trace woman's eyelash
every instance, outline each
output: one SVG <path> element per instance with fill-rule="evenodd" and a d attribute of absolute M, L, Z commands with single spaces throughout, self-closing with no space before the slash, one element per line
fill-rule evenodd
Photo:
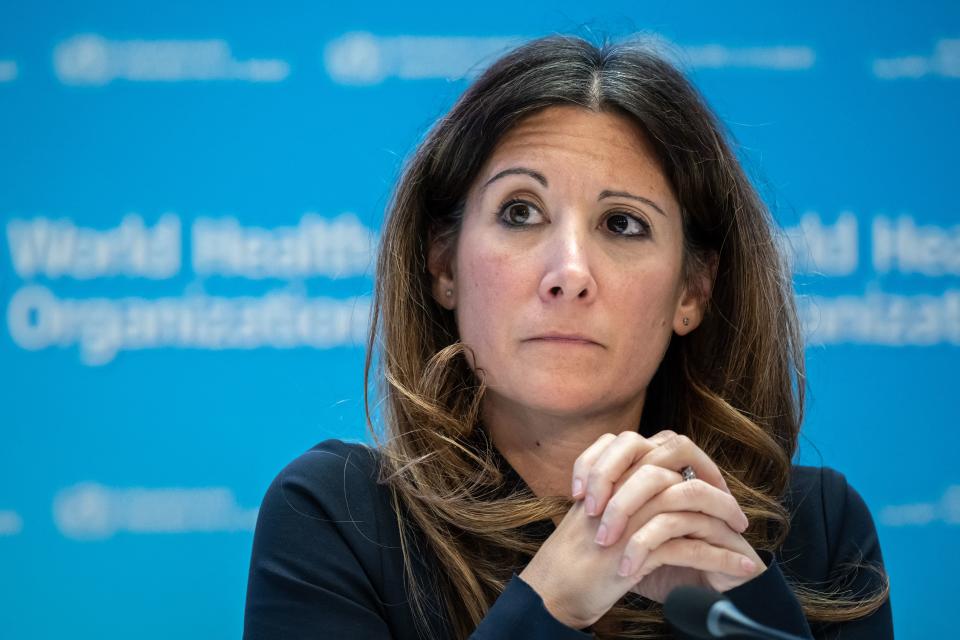
<path fill-rule="evenodd" d="M 522 229 L 531 225 L 520 223 L 513 223 L 506 219 L 505 214 L 512 205 L 521 204 L 539 211 L 539 207 L 528 200 L 517 198 L 511 198 L 501 204 L 496 213 L 498 220 L 507 227 L 515 229 Z M 627 234 L 622 237 L 644 237 L 650 234 L 650 224 L 645 220 L 627 211 L 613 210 L 607 216 L 604 220 L 604 224 L 614 216 L 623 216 L 629 220 L 637 223 L 642 229 L 642 233 L 631 234 Z"/>
<path fill-rule="evenodd" d="M 539 211 L 538 207 L 530 202 L 529 201 L 517 198 L 512 198 L 501 204 L 497 213 L 498 218 L 505 224 L 510 227 L 516 228 L 528 226 L 524 224 L 516 224 L 511 222 L 505 218 L 505 215 L 511 206 L 518 204 L 522 204 L 537 210 Z"/>
<path fill-rule="evenodd" d="M 604 224 L 614 216 L 622 216 L 637 223 L 642 228 L 642 233 L 638 234 L 629 234 L 625 237 L 636 237 L 649 235 L 651 230 L 648 222 L 644 219 L 627 212 L 614 210 L 609 213 L 609 215 L 604 219 Z"/>

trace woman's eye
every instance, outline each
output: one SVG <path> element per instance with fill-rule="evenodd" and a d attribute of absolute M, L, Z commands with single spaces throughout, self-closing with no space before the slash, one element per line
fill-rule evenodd
<path fill-rule="evenodd" d="M 524 200 L 515 199 L 504 203 L 499 212 L 499 217 L 502 223 L 510 227 L 519 227 L 530 226 L 535 223 L 536 216 L 541 215 L 536 205 Z M 627 213 L 613 213 L 606 218 L 604 222 L 608 230 L 625 237 L 642 236 L 649 235 L 649 225 L 643 220 Z"/>
<path fill-rule="evenodd" d="M 536 207 L 525 201 L 519 200 L 513 200 L 505 204 L 501 209 L 500 213 L 500 217 L 508 226 L 523 226 L 528 223 L 531 216 L 536 217 L 537 213 Z"/>
<path fill-rule="evenodd" d="M 640 236 L 649 234 L 649 225 L 644 221 L 631 215 L 620 213 L 614 213 L 607 218 L 605 222 L 607 228 L 612 231 L 620 235 L 629 236 Z"/>

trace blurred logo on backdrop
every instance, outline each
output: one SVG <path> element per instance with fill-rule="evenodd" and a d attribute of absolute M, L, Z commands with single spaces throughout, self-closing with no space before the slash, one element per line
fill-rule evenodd
<path fill-rule="evenodd" d="M 54 498 L 53 513 L 56 526 L 65 537 L 83 541 L 106 539 L 120 532 L 141 534 L 152 533 L 189 533 L 222 531 L 253 530 L 258 509 L 245 509 L 238 506 L 232 490 L 221 487 L 199 488 L 112 488 L 88 481 L 60 490 Z"/>

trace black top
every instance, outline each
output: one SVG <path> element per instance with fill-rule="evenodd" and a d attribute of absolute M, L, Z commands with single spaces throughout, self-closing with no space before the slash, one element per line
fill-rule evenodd
<path fill-rule="evenodd" d="M 388 487 L 377 484 L 378 452 L 368 446 L 333 439 L 322 442 L 290 463 L 269 486 L 258 515 L 249 574 L 244 625 L 244 639 L 363 638 L 367 640 L 413 640 L 419 637 L 407 594 L 397 521 Z M 792 515 L 788 538 L 776 554 L 757 551 L 769 569 L 751 580 L 724 593 L 745 615 L 759 622 L 807 638 L 838 638 L 881 640 L 893 637 L 892 614 L 889 599 L 876 613 L 853 622 L 809 625 L 784 577 L 821 588 L 843 562 L 882 562 L 881 551 L 871 514 L 860 496 L 835 469 L 794 465 L 785 504 Z M 474 640 L 501 639 L 542 639 L 579 640 L 593 638 L 591 633 L 566 626 L 551 615 L 538 594 L 517 575 L 523 568 L 518 568 L 470 638 Z M 430 638 L 449 638 L 438 596 L 427 587 Z M 860 570 L 850 588 L 852 594 L 872 593 L 875 583 L 871 572 Z M 420 549 L 411 549 L 418 578 L 429 580 L 431 559 Z M 532 524 L 530 531 L 543 540 L 556 528 L 550 519 Z M 501 455 L 497 461 L 516 485 L 526 485 Z M 675 638 L 688 638 L 677 630 Z"/>

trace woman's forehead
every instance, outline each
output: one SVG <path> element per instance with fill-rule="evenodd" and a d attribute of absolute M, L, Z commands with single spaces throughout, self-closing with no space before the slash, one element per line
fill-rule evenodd
<path fill-rule="evenodd" d="M 616 159 L 612 164 L 618 164 L 624 161 L 640 164 L 658 163 L 656 154 L 647 136 L 640 125 L 628 116 L 616 112 L 606 111 L 597 112 L 581 107 L 563 105 L 545 108 L 520 120 L 503 135 L 493 149 L 481 173 L 492 174 L 505 168 L 497 166 L 518 156 L 547 158 L 570 152 L 599 160 Z"/>
<path fill-rule="evenodd" d="M 561 126 L 570 131 L 578 131 L 584 135 L 622 134 L 627 129 L 642 136 L 642 126 L 628 114 L 612 109 L 596 110 L 574 105 L 553 105 L 533 112 L 517 121 L 508 133 L 515 133 L 521 130 L 544 130 Z"/>
<path fill-rule="evenodd" d="M 671 190 L 655 152 L 642 128 L 629 116 L 609 111 L 598 112 L 575 106 L 551 106 L 522 119 L 500 139 L 479 173 L 473 187 L 476 192 L 499 174 L 518 168 L 542 174 L 548 186 L 551 170 L 560 170 L 584 179 L 596 179 L 611 183 L 608 187 L 617 189 L 642 183 L 670 195 Z"/>

